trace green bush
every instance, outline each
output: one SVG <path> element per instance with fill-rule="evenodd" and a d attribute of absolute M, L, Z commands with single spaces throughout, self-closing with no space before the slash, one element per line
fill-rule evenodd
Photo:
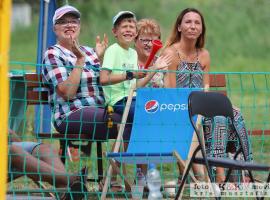
<path fill-rule="evenodd" d="M 191 1 L 187 0 L 172 0 L 168 1 L 156 0 L 147 1 L 141 0 L 114 0 L 108 1 L 106 0 L 92 1 L 81 0 L 79 1 L 72 0 L 68 1 L 58 1 L 60 6 L 67 2 L 71 5 L 78 7 L 82 13 L 82 32 L 80 42 L 85 45 L 94 46 L 96 35 L 103 35 L 105 32 L 109 37 L 111 43 L 115 42 L 111 33 L 112 23 L 112 18 L 119 10 L 130 10 L 136 13 L 138 19 L 145 18 L 153 18 L 160 22 L 162 30 L 162 40 L 165 41 L 176 18 L 180 11 L 187 7 L 195 7 L 202 11 L 205 18 L 207 29 L 207 35 L 206 48 L 210 51 L 212 61 L 211 66 L 215 66 L 210 71 L 269 71 L 268 68 L 270 61 L 268 54 L 270 47 L 269 27 L 270 25 L 269 14 L 270 0 L 228 0 L 224 1 L 220 0 L 195 0 Z M 38 26 L 38 13 L 34 13 L 32 27 L 25 29 L 20 29 L 12 33 L 10 60 L 21 61 L 36 62 L 36 57 Z"/>

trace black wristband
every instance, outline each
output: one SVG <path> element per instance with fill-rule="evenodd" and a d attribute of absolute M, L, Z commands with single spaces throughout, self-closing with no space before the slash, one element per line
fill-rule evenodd
<path fill-rule="evenodd" d="M 126 80 L 132 80 L 134 77 L 133 72 L 129 71 L 126 71 Z"/>

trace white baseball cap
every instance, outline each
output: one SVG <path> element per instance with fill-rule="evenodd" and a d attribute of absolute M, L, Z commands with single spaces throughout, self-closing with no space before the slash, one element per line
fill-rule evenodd
<path fill-rule="evenodd" d="M 55 13 L 53 17 L 53 23 L 55 26 L 56 21 L 65 15 L 65 14 L 70 13 L 74 15 L 78 18 L 80 18 L 81 15 L 79 11 L 75 7 L 67 5 L 66 5 L 64 6 L 63 6 L 59 8 L 55 11 Z"/>
<path fill-rule="evenodd" d="M 112 21 L 113 23 L 113 25 L 115 25 L 117 21 L 118 21 L 120 17 L 125 16 L 128 18 L 134 18 L 132 19 L 136 20 L 136 17 L 134 13 L 130 11 L 121 11 L 119 12 L 114 16 Z"/>

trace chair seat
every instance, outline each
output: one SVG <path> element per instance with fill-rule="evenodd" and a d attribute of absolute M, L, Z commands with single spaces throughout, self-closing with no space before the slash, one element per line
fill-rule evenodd
<path fill-rule="evenodd" d="M 159 163 L 168 163 L 172 162 L 176 160 L 172 152 L 164 153 L 132 153 L 122 152 L 120 153 L 107 153 L 106 156 L 108 157 L 106 158 L 118 160 L 116 161 L 132 164 L 140 164 Z"/>
<path fill-rule="evenodd" d="M 221 158 L 207 157 L 207 159 L 209 163 L 210 166 L 214 166 L 228 168 L 242 170 L 248 170 L 265 171 L 270 171 L 270 167 L 266 165 L 259 164 L 254 162 L 247 162 L 225 158 Z M 195 163 L 200 164 L 204 164 L 204 159 L 201 157 L 196 157 L 194 160 Z"/>

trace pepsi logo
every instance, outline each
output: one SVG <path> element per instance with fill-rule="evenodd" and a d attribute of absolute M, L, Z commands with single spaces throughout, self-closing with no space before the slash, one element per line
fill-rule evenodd
<path fill-rule="evenodd" d="M 149 100 L 151 101 L 147 101 L 145 105 L 145 111 L 149 113 L 153 113 L 157 112 L 159 108 L 159 104 L 158 101 L 154 100 Z"/>

